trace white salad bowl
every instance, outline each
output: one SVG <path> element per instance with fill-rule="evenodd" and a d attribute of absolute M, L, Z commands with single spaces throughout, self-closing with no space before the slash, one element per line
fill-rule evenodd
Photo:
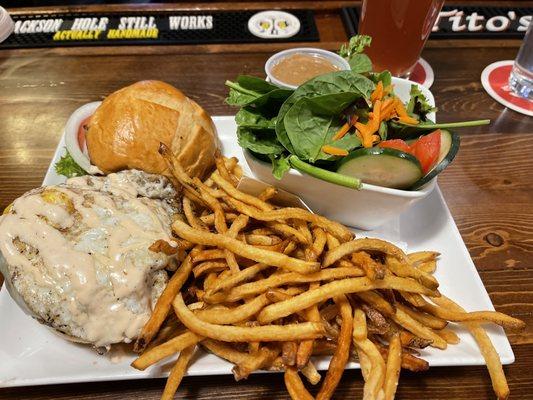
<path fill-rule="evenodd" d="M 357 190 L 327 182 L 302 173 L 294 169 L 290 169 L 281 180 L 277 180 L 272 174 L 271 164 L 258 159 L 249 152 L 244 151 L 247 163 L 254 175 L 260 180 L 300 196 L 309 207 L 314 211 L 349 226 L 365 230 L 372 230 L 382 225 L 392 218 L 398 216 L 412 205 L 428 196 L 436 186 L 436 177 L 417 190 L 410 191 L 406 190 L 394 189 L 363 183 L 361 189 Z M 411 85 L 417 85 L 428 100 L 431 105 L 435 105 L 434 97 L 428 89 L 418 83 L 399 78 L 391 78 L 396 95 L 404 102 L 408 102 Z M 435 113 L 427 114 L 430 120 L 435 120 Z"/>

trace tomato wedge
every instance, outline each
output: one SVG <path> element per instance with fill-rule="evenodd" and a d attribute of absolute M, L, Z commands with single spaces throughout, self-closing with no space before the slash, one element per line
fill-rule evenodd
<path fill-rule="evenodd" d="M 92 116 L 89 116 L 81 122 L 79 127 L 78 129 L 78 133 L 77 135 L 79 148 L 83 151 L 84 151 L 86 140 L 86 134 L 88 130 L 88 125 Z"/>
<path fill-rule="evenodd" d="M 439 129 L 429 134 L 421 137 L 411 146 L 412 153 L 419 161 L 421 165 L 423 173 L 427 174 L 435 164 L 437 161 L 440 153 L 441 143 L 441 133 Z"/>
<path fill-rule="evenodd" d="M 378 147 L 385 148 L 390 148 L 414 155 L 414 154 L 411 148 L 404 140 L 400 139 L 393 139 L 389 140 L 383 141 L 378 144 Z"/>

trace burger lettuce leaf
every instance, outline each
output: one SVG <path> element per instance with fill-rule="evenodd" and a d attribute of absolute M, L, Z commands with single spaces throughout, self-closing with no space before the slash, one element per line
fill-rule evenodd
<path fill-rule="evenodd" d="M 65 155 L 61 157 L 61 158 L 55 165 L 55 170 L 58 175 L 62 175 L 68 178 L 79 176 L 87 175 L 87 172 L 81 167 L 77 164 L 65 147 Z"/>

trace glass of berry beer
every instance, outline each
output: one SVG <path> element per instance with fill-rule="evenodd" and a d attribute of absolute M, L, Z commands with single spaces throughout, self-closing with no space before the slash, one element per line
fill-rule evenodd
<path fill-rule="evenodd" d="M 364 0 L 359 25 L 359 33 L 371 36 L 372 40 L 371 46 L 365 51 L 372 61 L 375 71 L 389 70 L 395 76 L 408 77 L 415 65 L 445 0 Z"/>

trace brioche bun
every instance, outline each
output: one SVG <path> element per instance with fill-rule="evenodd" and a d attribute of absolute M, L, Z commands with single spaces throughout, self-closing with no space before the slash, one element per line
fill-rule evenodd
<path fill-rule="evenodd" d="M 106 173 L 127 169 L 139 169 L 151 173 L 169 175 L 166 163 L 158 151 L 161 142 L 171 149 L 172 153 L 191 176 L 203 177 L 214 165 L 214 159 L 218 144 L 215 127 L 209 115 L 195 102 L 169 84 L 159 81 L 140 81 L 110 94 L 97 109 L 90 120 L 86 137 L 87 147 L 91 163 Z"/>

